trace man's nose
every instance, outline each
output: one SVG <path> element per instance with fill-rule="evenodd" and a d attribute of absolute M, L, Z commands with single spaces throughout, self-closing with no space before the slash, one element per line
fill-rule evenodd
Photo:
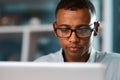
<path fill-rule="evenodd" d="M 72 42 L 79 42 L 79 38 L 77 36 L 75 32 L 72 32 L 70 38 L 69 36 L 69 41 Z"/>

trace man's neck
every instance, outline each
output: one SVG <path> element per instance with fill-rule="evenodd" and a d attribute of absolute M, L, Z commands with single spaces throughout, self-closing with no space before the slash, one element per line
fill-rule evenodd
<path fill-rule="evenodd" d="M 62 51 L 63 59 L 64 57 L 64 62 L 87 62 L 90 56 L 90 52 L 86 52 L 85 54 L 78 58 L 74 58 L 66 57 L 64 51 Z"/>

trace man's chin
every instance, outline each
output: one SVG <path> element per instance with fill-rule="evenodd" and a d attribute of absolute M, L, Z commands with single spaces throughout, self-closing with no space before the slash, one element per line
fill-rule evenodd
<path fill-rule="evenodd" d="M 83 51 L 73 50 L 72 51 L 68 51 L 68 54 L 74 57 L 81 57 L 81 56 L 83 53 Z"/>

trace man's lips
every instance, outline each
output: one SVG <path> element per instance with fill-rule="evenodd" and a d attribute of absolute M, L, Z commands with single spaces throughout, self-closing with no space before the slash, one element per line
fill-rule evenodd
<path fill-rule="evenodd" d="M 68 47 L 71 52 L 76 52 L 81 50 L 83 48 L 81 47 Z"/>
<path fill-rule="evenodd" d="M 69 49 L 72 51 L 76 51 L 80 49 L 76 47 L 70 47 Z"/>

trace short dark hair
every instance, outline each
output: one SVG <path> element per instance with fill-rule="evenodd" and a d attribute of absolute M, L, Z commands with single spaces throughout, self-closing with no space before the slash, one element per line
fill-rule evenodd
<path fill-rule="evenodd" d="M 95 8 L 93 4 L 88 0 L 62 0 L 58 3 L 55 13 L 56 16 L 59 9 L 72 10 L 82 9 L 86 8 L 90 9 L 90 10 L 93 15 L 97 12 L 95 12 Z"/>

